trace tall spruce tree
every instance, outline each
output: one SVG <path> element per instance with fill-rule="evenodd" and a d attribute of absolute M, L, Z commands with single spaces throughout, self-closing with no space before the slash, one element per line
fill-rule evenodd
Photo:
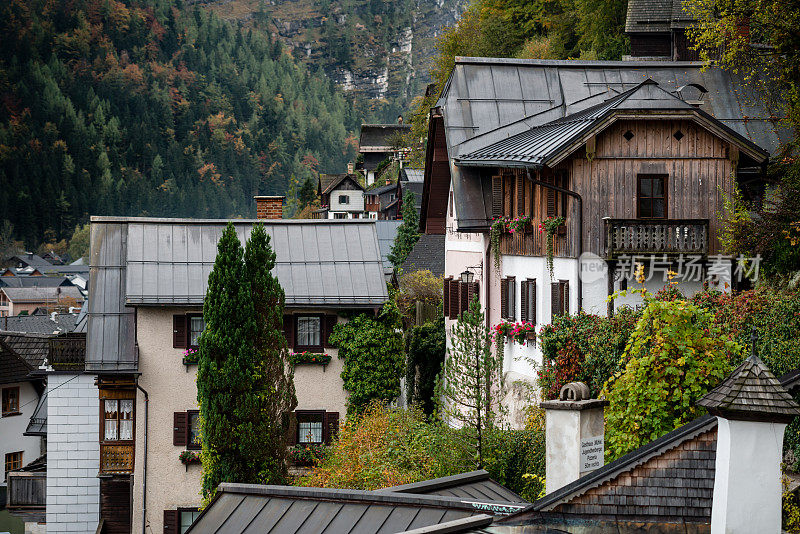
<path fill-rule="evenodd" d="M 287 438 L 288 423 L 287 416 L 297 405 L 292 369 L 288 361 L 287 343 L 282 328 L 285 294 L 278 280 L 271 272 L 275 265 L 276 256 L 270 245 L 270 238 L 261 224 L 254 227 L 244 253 L 245 272 L 251 285 L 256 321 L 256 331 L 254 339 L 261 411 L 259 426 L 263 466 L 261 484 L 284 484 L 287 480 Z"/>
<path fill-rule="evenodd" d="M 265 483 L 283 480 L 285 452 L 281 452 L 276 460 L 273 456 L 283 443 L 283 417 L 273 418 L 274 412 L 286 406 L 294 407 L 294 391 L 285 374 L 281 380 L 274 371 L 284 360 L 285 342 L 277 341 L 275 332 L 276 314 L 282 314 L 283 293 L 276 280 L 253 265 L 263 259 L 266 267 L 275 261 L 265 236 L 254 230 L 256 237 L 248 248 L 249 265 L 245 263 L 244 251 L 233 226 L 230 222 L 219 240 L 217 257 L 209 278 L 204 307 L 205 329 L 200 339 L 197 384 L 202 423 L 203 494 L 208 503 L 220 482 Z M 266 361 L 272 358 L 280 358 L 280 363 Z"/>
<path fill-rule="evenodd" d="M 388 258 L 395 267 L 400 267 L 419 239 L 419 217 L 416 210 L 415 201 L 415 194 L 411 191 L 407 191 L 403 197 L 402 204 L 402 224 L 398 227 L 398 231 Z"/>
<path fill-rule="evenodd" d="M 502 354 L 493 354 L 491 350 L 491 337 L 486 326 L 477 295 L 471 302 L 467 311 L 462 312 L 457 321 L 452 327 L 452 342 L 446 358 L 442 377 L 438 380 L 437 389 L 443 419 L 449 423 L 464 428 L 475 449 L 476 466 L 481 469 L 484 464 L 484 453 L 486 432 L 495 426 L 502 409 L 500 402 L 504 392 L 504 386 L 502 374 Z"/>

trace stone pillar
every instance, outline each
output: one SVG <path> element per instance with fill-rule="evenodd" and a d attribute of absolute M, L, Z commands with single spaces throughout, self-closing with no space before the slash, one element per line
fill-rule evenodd
<path fill-rule="evenodd" d="M 585 474 L 604 465 L 604 407 L 608 405 L 608 401 L 589 398 L 589 387 L 581 383 L 572 383 L 564 386 L 561 391 L 558 400 L 542 402 L 541 406 L 546 412 L 546 492 L 550 493 L 576 480 Z"/>

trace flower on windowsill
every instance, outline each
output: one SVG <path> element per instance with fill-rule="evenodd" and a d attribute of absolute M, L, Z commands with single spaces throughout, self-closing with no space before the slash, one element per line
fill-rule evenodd
<path fill-rule="evenodd" d="M 183 464 L 188 465 L 201 463 L 200 454 L 196 452 L 192 451 L 186 450 L 179 455 L 179 459 Z"/>
<path fill-rule="evenodd" d="M 183 363 L 188 365 L 191 364 L 197 364 L 199 357 L 198 350 L 194 348 L 191 348 L 184 351 L 183 356 Z"/>
<path fill-rule="evenodd" d="M 530 341 L 535 341 L 536 335 L 536 327 L 534 323 L 526 322 L 513 322 L 504 320 L 493 327 L 492 332 L 495 342 L 500 338 L 507 337 L 518 344 L 523 345 Z"/>
<path fill-rule="evenodd" d="M 295 465 L 306 466 L 312 466 L 319 462 L 324 456 L 327 450 L 326 446 L 318 444 L 302 444 L 294 446 L 288 448 L 289 458 L 290 462 Z"/>
<path fill-rule="evenodd" d="M 323 353 L 313 353 L 306 351 L 298 353 L 291 353 L 289 356 L 289 360 L 292 365 L 312 364 L 319 365 L 325 365 L 329 364 L 331 360 L 331 356 Z"/>

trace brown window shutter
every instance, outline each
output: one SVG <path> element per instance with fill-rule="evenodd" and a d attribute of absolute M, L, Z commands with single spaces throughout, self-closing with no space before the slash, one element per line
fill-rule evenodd
<path fill-rule="evenodd" d="M 295 412 L 291 412 L 287 414 L 288 419 L 287 432 L 286 441 L 287 439 L 287 445 L 292 446 L 296 445 L 297 441 L 297 418 Z"/>
<path fill-rule="evenodd" d="M 443 308 L 444 316 L 449 318 L 449 304 L 450 300 L 449 295 L 449 285 L 452 278 L 445 278 L 443 281 Z"/>
<path fill-rule="evenodd" d="M 528 322 L 528 291 L 529 281 L 522 281 L 520 285 L 521 300 L 520 319 L 521 322 Z"/>
<path fill-rule="evenodd" d="M 186 348 L 188 339 L 187 330 L 187 319 L 186 315 L 173 315 L 173 348 Z"/>
<path fill-rule="evenodd" d="M 283 329 L 287 344 L 290 348 L 294 346 L 294 327 L 293 316 L 289 314 L 285 314 L 283 317 Z"/>
<path fill-rule="evenodd" d="M 551 314 L 553 319 L 562 313 L 561 303 L 562 301 L 561 297 L 560 282 L 551 282 Z"/>
<path fill-rule="evenodd" d="M 519 174 L 516 178 L 516 184 L 517 188 L 516 195 L 516 215 L 525 215 L 525 179 L 524 175 Z"/>
<path fill-rule="evenodd" d="M 187 412 L 174 412 L 173 444 L 177 446 L 187 446 L 188 417 Z"/>
<path fill-rule="evenodd" d="M 326 412 L 324 416 L 323 431 L 323 440 L 325 444 L 329 444 L 335 437 L 338 433 L 339 427 L 339 412 Z"/>
<path fill-rule="evenodd" d="M 509 314 L 508 299 L 508 280 L 504 278 L 500 282 L 500 313 L 502 319 L 507 319 Z"/>
<path fill-rule="evenodd" d="M 459 300 L 459 286 L 457 280 L 451 280 L 449 286 L 450 295 L 449 300 L 449 317 L 452 319 L 456 319 L 458 316 Z"/>
<path fill-rule="evenodd" d="M 516 284 L 515 277 L 508 277 L 508 287 L 507 291 L 508 309 L 508 318 L 512 321 L 516 321 Z"/>
<path fill-rule="evenodd" d="M 546 209 L 547 217 L 556 217 L 556 191 L 551 189 L 547 189 L 547 204 Z"/>
<path fill-rule="evenodd" d="M 477 282 L 473 282 L 469 284 L 468 285 L 468 302 L 471 303 L 475 296 L 480 294 L 479 293 L 479 283 Z"/>
<path fill-rule="evenodd" d="M 459 315 L 469 309 L 469 292 L 470 284 L 460 282 L 458 283 L 459 289 L 459 296 L 460 300 L 459 311 Z"/>
<path fill-rule="evenodd" d="M 163 514 L 163 526 L 164 534 L 179 534 L 180 515 L 178 510 L 164 510 Z"/>
<path fill-rule="evenodd" d="M 337 323 L 337 315 L 326 315 L 324 319 L 325 320 L 324 331 L 324 341 L 323 343 L 325 348 L 333 348 L 329 341 L 329 338 L 333 331 L 333 329 Z"/>
<path fill-rule="evenodd" d="M 492 217 L 497 218 L 503 216 L 503 181 L 501 176 L 492 176 Z"/>
<path fill-rule="evenodd" d="M 560 281 L 561 291 L 560 290 L 561 296 L 561 305 L 562 313 L 569 314 L 569 281 Z"/>
<path fill-rule="evenodd" d="M 537 318 L 536 314 L 537 310 L 536 285 L 536 280 L 534 279 L 529 281 L 529 294 L 528 296 L 530 304 L 529 317 L 529 322 L 536 324 L 537 322 Z"/>

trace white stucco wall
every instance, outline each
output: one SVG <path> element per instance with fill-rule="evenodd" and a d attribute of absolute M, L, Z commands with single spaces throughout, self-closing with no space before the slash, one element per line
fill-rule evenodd
<path fill-rule="evenodd" d="M 10 416 L 0 417 L 0 459 L 4 460 L 7 453 L 22 452 L 22 465 L 24 466 L 42 455 L 42 439 L 38 436 L 23 436 L 32 415 L 37 407 L 39 396 L 31 383 L 25 382 L 4 384 L 0 385 L 0 389 L 19 387 L 19 398 L 20 414 Z M 0 480 L 0 486 L 6 486 L 5 480 Z M 4 478 L 4 466 L 0 479 Z"/>
<path fill-rule="evenodd" d="M 752 533 L 777 534 L 781 532 L 781 477 L 782 445 L 786 424 L 729 420 L 718 416 L 718 431 L 711 527 L 712 534 L 739 534 Z"/>
<path fill-rule="evenodd" d="M 182 362 L 184 349 L 173 348 L 173 315 L 199 311 L 187 308 L 142 308 L 137 309 L 137 340 L 139 347 L 139 384 L 149 392 L 149 419 L 147 457 L 147 520 L 148 532 L 163 532 L 163 510 L 198 507 L 201 501 L 201 483 L 202 469 L 199 464 L 184 466 L 177 457 L 187 448 L 173 445 L 174 413 L 198 409 L 196 386 L 197 365 L 185 366 Z M 346 396 L 340 375 L 343 368 L 336 349 L 325 349 L 325 353 L 332 356 L 331 363 L 325 368 L 315 365 L 305 365 L 296 367 L 294 379 L 299 409 L 335 411 L 340 413 L 340 421 L 344 421 Z M 143 496 L 141 483 L 144 463 L 144 396 L 138 392 L 136 412 L 136 462 L 134 474 L 133 532 L 141 532 Z M 319 309 L 312 313 L 322 313 Z"/>
<path fill-rule="evenodd" d="M 98 391 L 94 383 L 95 375 L 49 374 L 48 379 L 48 431 L 47 452 L 48 458 L 46 519 L 48 532 L 95 532 L 99 519 L 99 425 L 98 419 L 99 405 Z"/>
<path fill-rule="evenodd" d="M 330 192 L 330 202 L 329 211 L 335 211 L 364 212 L 364 192 L 360 190 L 352 190 L 338 189 Z M 340 196 L 345 196 L 349 198 L 349 203 L 345 204 L 340 202 Z"/>

